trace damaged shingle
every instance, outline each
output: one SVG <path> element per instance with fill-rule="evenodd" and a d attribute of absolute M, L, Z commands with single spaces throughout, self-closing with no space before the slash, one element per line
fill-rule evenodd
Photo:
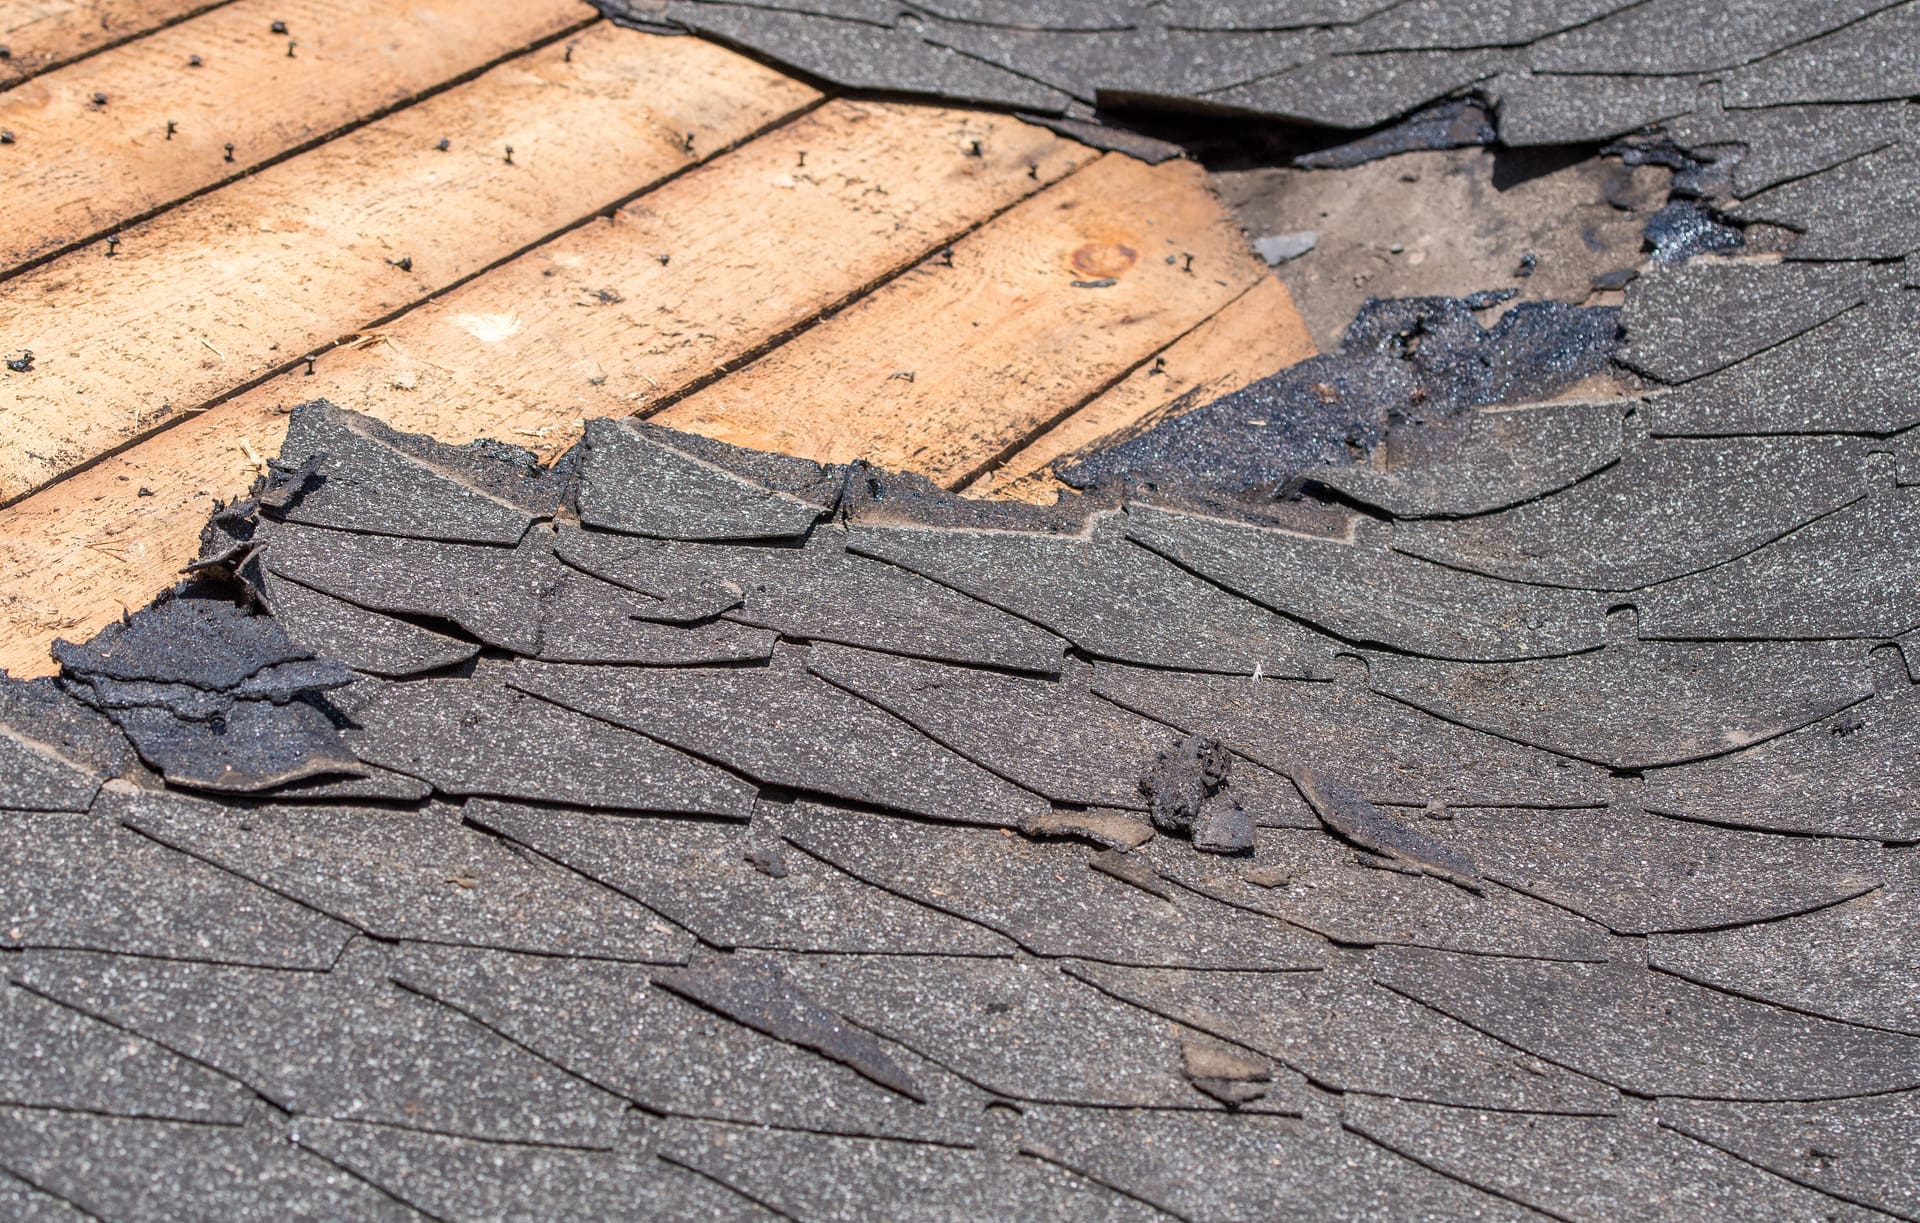
<path fill-rule="evenodd" d="M 1045 808 L 1045 802 L 936 745 L 906 724 L 813 676 L 766 669 L 660 669 L 573 667 L 521 663 L 507 673 L 507 682 L 517 689 L 603 721 L 627 727 L 701 757 L 716 760 L 762 782 L 959 822 L 1015 826 Z"/>
<path fill-rule="evenodd" d="M 633 423 L 600 418 L 588 422 L 579 461 L 579 484 L 574 495 L 582 523 L 628 534 L 678 540 L 729 540 L 788 539 L 804 535 L 824 512 L 822 507 L 764 486 L 664 443 L 661 433 Z"/>

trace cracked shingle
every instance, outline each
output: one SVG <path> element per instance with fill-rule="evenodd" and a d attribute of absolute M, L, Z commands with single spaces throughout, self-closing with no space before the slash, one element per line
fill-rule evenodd
<path fill-rule="evenodd" d="M 546 856 L 640 902 L 713 945 L 809 952 L 872 953 L 1009 954 L 1013 944 L 982 928 L 897 897 L 800 852 L 781 852 L 773 834 L 761 831 L 777 819 L 765 803 L 755 812 L 752 830 L 696 821 L 639 821 L 617 816 L 480 801 L 467 804 L 466 820 Z M 778 876 L 755 864 L 753 855 L 778 854 Z"/>
<path fill-rule="evenodd" d="M 521 663 L 508 673 L 508 684 L 592 717 L 634 729 L 706 759 L 716 759 L 760 781 L 959 822 L 1015 825 L 1045 809 L 1045 803 L 932 742 L 902 722 L 812 676 L 768 669 L 660 669 L 573 667 Z"/>
<path fill-rule="evenodd" d="M 1128 512 L 1128 537 L 1239 594 L 1355 642 L 1444 658 L 1492 660 L 1538 657 L 1598 646 L 1603 623 L 1601 602 L 1593 595 L 1499 582 L 1395 552 L 1370 520 L 1355 520 L 1351 539 L 1320 538 L 1135 505 Z"/>

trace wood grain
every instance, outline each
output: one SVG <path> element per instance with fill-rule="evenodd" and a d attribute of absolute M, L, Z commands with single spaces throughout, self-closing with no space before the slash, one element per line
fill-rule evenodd
<path fill-rule="evenodd" d="M 0 0 L 0 46 L 7 47 L 7 56 L 0 60 L 0 89 L 6 89 L 17 82 L 219 6 L 224 0 Z"/>
<path fill-rule="evenodd" d="M 1210 318 L 1134 370 L 1126 378 L 1026 444 L 1003 463 L 973 479 L 960 490 L 967 494 L 1051 504 L 1065 487 L 1052 472 L 1081 455 L 1139 435 L 1167 418 L 1210 402 L 1315 354 L 1312 338 L 1285 285 L 1269 275 Z"/>
<path fill-rule="evenodd" d="M 185 196 L 239 176 L 261 164 L 591 21 L 595 11 L 582 0 L 240 0 L 0 92 L 0 128 L 14 133 L 14 143 L 0 147 L 0 198 L 6 199 L 8 224 L 0 234 L 0 272 L 83 241 Z M 285 22 L 287 34 L 272 32 L 275 21 Z"/>
<path fill-rule="evenodd" d="M 865 459 L 955 485 L 964 483 L 1125 375 L 1140 359 L 1177 339 L 1255 283 L 1265 271 L 1194 163 L 1172 161 L 1155 167 L 1112 153 L 955 244 L 952 266 L 931 260 L 740 371 L 660 412 L 656 422 L 741 444 L 828 461 Z"/>
<path fill-rule="evenodd" d="M 1008 117 L 908 105 L 835 101 L 644 195 L 607 221 L 574 230 L 392 321 L 375 338 L 324 353 L 311 377 L 297 370 L 260 385 L 0 512 L 0 665 L 29 676 L 49 670 L 47 647 L 56 635 L 82 638 L 172 583 L 193 554 L 214 501 L 241 493 L 284 436 L 286 409 L 321 395 L 410 429 L 457 441 L 494 435 L 552 455 L 572 442 L 582 416 L 628 413 L 710 374 L 829 310 L 1096 157 L 1089 149 Z"/>
<path fill-rule="evenodd" d="M 118 249 L 93 243 L 0 284 L 0 337 L 35 356 L 34 370 L 0 380 L 0 498 L 10 501 L 159 428 L 296 364 L 302 356 L 376 324 L 814 102 L 814 91 L 710 43 L 621 30 L 603 23 L 580 34 L 569 62 L 558 45 L 518 57 L 465 84 L 126 230 Z"/>

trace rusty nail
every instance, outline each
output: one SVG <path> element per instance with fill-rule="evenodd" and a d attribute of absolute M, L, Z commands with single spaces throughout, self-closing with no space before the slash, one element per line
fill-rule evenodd
<path fill-rule="evenodd" d="M 513 145 L 505 145 L 505 164 L 509 165 L 513 164 Z"/>
<path fill-rule="evenodd" d="M 235 145 L 231 142 L 226 142 L 223 147 L 224 153 L 224 162 L 231 163 L 235 161 L 234 153 L 235 149 Z"/>

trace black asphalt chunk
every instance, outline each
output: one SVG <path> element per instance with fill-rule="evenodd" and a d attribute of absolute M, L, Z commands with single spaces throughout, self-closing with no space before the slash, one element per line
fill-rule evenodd
<path fill-rule="evenodd" d="M 1191 834 L 1221 787 L 1227 783 L 1233 757 L 1218 740 L 1191 734 L 1178 742 L 1161 748 L 1136 782 L 1138 792 L 1148 800 L 1151 821 L 1160 832 Z"/>
<path fill-rule="evenodd" d="M 1325 56 L 1280 73 L 1205 94 L 1205 102 L 1333 127 L 1354 129 L 1376 126 L 1500 72 L 1511 60 L 1504 50 L 1412 51 Z"/>
<path fill-rule="evenodd" d="M 1431 1218 L 1532 1219 L 1531 1213 L 1404 1159 L 1333 1124 L 1279 1117 L 1225 1117 L 1202 1113 L 1127 1111 L 1041 1106 L 1027 1109 L 1022 1122 L 1022 1149 L 1152 1204 L 1178 1218 L 1250 1223 L 1281 1217 L 1354 1220 Z M 1233 1170 L 1219 1175 L 1195 1175 L 1201 1168 Z"/>
<path fill-rule="evenodd" d="M 0 947 L 75 949 L 135 955 L 309 969 L 326 968 L 352 933 L 350 929 L 219 869 L 169 849 L 112 822 L 128 798 L 108 792 L 94 815 L 45 814 L 4 816 L 7 836 L 0 843 Z"/>
<path fill-rule="evenodd" d="M 1920 1191 L 1920 1098 L 1910 1092 L 1862 1099 L 1814 1103 L 1728 1103 L 1664 1099 L 1658 1106 L 1659 1123 L 1748 1162 L 1850 1202 L 1913 1218 Z"/>
<path fill-rule="evenodd" d="M 301 1120 L 290 1129 L 295 1143 L 436 1219 L 529 1219 L 564 1217 L 580 1219 L 695 1219 L 742 1223 L 771 1220 L 774 1216 L 711 1180 L 629 1147 L 607 1152 L 482 1142 L 354 1123 Z"/>
<path fill-rule="evenodd" d="M 182 718 L 165 709 L 145 706 L 113 711 L 112 715 L 145 762 L 176 785 L 215 792 L 254 793 L 312 778 L 362 775 L 365 771 L 342 741 L 333 721 L 320 709 L 301 700 L 280 705 L 252 700 L 234 702 L 226 712 L 201 721 Z"/>
<path fill-rule="evenodd" d="M 1605 770 L 1442 721 L 1357 686 L 1183 674 L 1103 665 L 1097 665 L 1092 690 L 1124 707 L 1159 718 L 1182 730 L 1218 738 L 1238 753 L 1282 774 L 1307 766 L 1356 790 L 1375 803 L 1422 807 L 1432 800 L 1451 806 L 1588 806 L 1604 804 L 1610 795 Z"/>
<path fill-rule="evenodd" d="M 1059 803 L 1143 810 L 1149 805 L 1139 782 L 1157 754 L 1173 745 L 1178 735 L 1164 726 L 1099 699 L 1069 680 L 1032 679 L 823 645 L 809 652 L 807 670 L 905 720 L 934 740 L 1002 776 Z"/>
<path fill-rule="evenodd" d="M 1519 1053 L 1475 1031 L 1373 985 L 1350 966 L 1319 974 L 1219 973 L 1074 964 L 1067 971 L 1105 993 L 1260 1053 L 1330 1089 L 1457 1105 L 1543 1112 L 1607 1113 L 1617 1108 L 1617 1095 L 1600 1084 Z"/>
<path fill-rule="evenodd" d="M 1920 841 L 1920 772 L 1913 763 L 1920 758 L 1920 688 L 1870 698 L 1793 733 L 1729 755 L 1645 774 L 1645 803 L 1651 811 L 1721 824 L 1803 834 L 1862 837 L 1898 841 Z"/>
<path fill-rule="evenodd" d="M 580 572 L 560 567 L 541 597 L 539 658 L 557 662 L 670 666 L 762 660 L 770 656 L 777 638 L 773 632 L 708 617 L 704 591 L 690 592 L 686 599 L 657 601 Z"/>
<path fill-rule="evenodd" d="M 402 620 L 372 612 L 269 572 L 265 574 L 262 595 L 275 620 L 297 645 L 322 657 L 337 659 L 359 672 L 388 677 L 405 677 L 466 662 L 478 652 L 479 645 Z"/>
<path fill-rule="evenodd" d="M 1531 501 L 1564 488 L 1619 460 L 1622 452 L 1621 417 L 1629 405 L 1616 401 L 1580 401 L 1475 411 L 1395 426 L 1373 453 L 1374 466 L 1329 466 L 1312 478 L 1351 499 L 1400 519 L 1478 515 Z"/>
<path fill-rule="evenodd" d="M 1322 940 L 1279 922 L 1175 889 L 1162 894 L 1123 882 L 1093 864 L 1097 853 L 1088 846 L 1056 841 L 1036 842 L 994 829 L 933 828 L 836 809 L 813 807 L 795 811 L 787 834 L 794 844 L 874 885 L 1005 934 L 1037 956 L 1071 956 L 1121 963 L 1274 971 L 1316 968 L 1325 962 Z"/>
<path fill-rule="evenodd" d="M 0 1099 L 11 1105 L 106 1114 L 237 1125 L 244 1120 L 253 1097 L 239 1085 L 161 1047 L 16 987 L 0 985 Z"/>
<path fill-rule="evenodd" d="M 1920 247 L 1920 220 L 1906 204 L 1920 188 L 1920 158 L 1908 145 L 1893 145 L 1807 177 L 1786 183 L 1737 204 L 1729 215 L 1742 222 L 1765 222 L 1790 228 L 1805 234 L 1791 248 L 1795 260 L 1896 260 Z"/>
<path fill-rule="evenodd" d="M 788 638 L 832 642 L 955 662 L 1051 673 L 1058 670 L 1064 643 L 1035 626 L 898 567 L 835 549 L 843 530 L 821 530 L 813 546 L 802 548 L 719 547 L 635 539 L 578 531 L 563 531 L 557 551 L 562 560 L 621 585 L 671 602 L 689 589 L 718 588 L 734 593 L 739 605 L 725 612 L 730 619 L 776 631 Z"/>
<path fill-rule="evenodd" d="M 1184 1071 L 1182 1028 L 1066 975 L 1058 965 L 1036 961 L 892 956 L 794 960 L 784 964 L 799 986 L 854 1023 L 900 1043 L 996 1095 L 1012 1100 L 1139 1108 L 1211 1108 L 1216 1102 L 1193 1087 Z M 1299 1112 L 1301 1079 L 1281 1070 L 1262 1099 L 1247 1106 L 1247 1111 Z M 1233 974 L 1234 976 L 1291 978 L 1305 974 Z"/>
<path fill-rule="evenodd" d="M 1866 295 L 1866 279 L 1860 267 L 1847 265 L 1722 263 L 1709 261 L 1653 268 L 1635 284 L 1622 316 L 1629 344 L 1618 357 L 1628 368 L 1673 385 L 1717 371 L 1808 331 L 1863 301 Z"/>
<path fill-rule="evenodd" d="M 519 541 L 536 516 L 527 509 L 466 476 L 459 468 L 432 460 L 452 458 L 458 451 L 421 438 L 405 450 L 389 441 L 397 436 L 372 418 L 341 410 L 323 400 L 295 409 L 281 455 L 282 464 L 299 465 L 314 459 L 317 476 L 281 513 L 285 520 L 313 526 L 416 538 L 512 546 Z M 521 476 L 533 466 L 530 455 L 524 468 L 506 470 L 492 483 L 495 488 L 521 490 Z M 444 452 L 430 456 L 419 450 L 420 442 Z M 480 464 L 488 461 L 483 452 L 473 456 Z"/>
<path fill-rule="evenodd" d="M 1533 45 L 1527 57 L 1535 71 L 1663 76 L 1710 72 L 1733 68 L 1816 38 L 1887 6 L 1890 0 L 1833 0 L 1813 6 L 1765 0 L 1654 0 L 1644 4 L 1618 6 L 1622 11 Z"/>
<path fill-rule="evenodd" d="M 32 740 L 38 753 L 48 749 L 78 769 L 108 777 L 132 776 L 141 770 L 137 757 L 124 736 L 105 716 L 70 698 L 54 678 L 42 678 L 26 681 L 0 676 L 0 724 L 8 738 Z M 27 807 L 0 801 L 0 806 Z"/>
<path fill-rule="evenodd" d="M 56 640 L 52 652 L 69 678 L 187 684 L 213 692 L 229 692 L 257 673 L 274 665 L 309 660 L 315 655 L 293 643 L 273 618 L 246 613 L 225 598 L 170 597 L 107 627 L 83 645 Z"/>
<path fill-rule="evenodd" d="M 560 867 L 515 852 L 494 838 L 463 825 L 459 811 L 440 804 L 417 811 L 342 808 L 268 807 L 237 810 L 168 795 L 131 795 L 120 815 L 131 828 L 384 940 L 408 940 L 653 962 L 679 962 L 695 944 L 645 909 Z"/>
<path fill-rule="evenodd" d="M 1785 921 L 1709 933 L 1657 938 L 1650 943 L 1649 960 L 1657 967 L 1700 983 L 1835 1019 L 1920 1036 L 1920 1001 L 1912 987 L 1911 965 L 1920 953 L 1920 865 L 1912 848 L 1887 854 L 1887 886 L 1868 895 Z"/>
<path fill-rule="evenodd" d="M 1897 1090 L 1920 1085 L 1920 1040 L 1820 1019 L 1722 993 L 1623 961 L 1599 966 L 1471 956 L 1392 946 L 1375 952 L 1373 974 L 1381 984 L 1469 1025 L 1510 1046 L 1640 1095 L 1736 1100 L 1825 1099 Z"/>
<path fill-rule="evenodd" d="M 822 507 L 754 481 L 667 444 L 656 434 L 625 421 L 597 419 L 588 422 L 579 454 L 578 484 L 573 494 L 581 521 L 589 526 L 660 539 L 689 540 L 791 539 L 805 535 L 823 512 Z"/>
<path fill-rule="evenodd" d="M 1641 630 L 1645 636 L 1697 639 L 1755 637 L 1781 639 L 1882 638 L 1900 635 L 1920 624 L 1920 592 L 1915 588 L 1920 542 L 1920 489 L 1900 488 L 1880 491 L 1728 564 L 1650 589 L 1640 596 Z"/>
<path fill-rule="evenodd" d="M 1351 539 L 1320 538 L 1136 505 L 1127 514 L 1129 537 L 1179 564 L 1257 602 L 1355 642 L 1437 657 L 1477 660 L 1532 658 L 1586 649 L 1601 644 L 1603 605 L 1594 595 L 1504 584 L 1393 551 L 1384 532 L 1367 520 L 1355 520 Z"/>
<path fill-rule="evenodd" d="M 1905 296 L 1880 297 L 1780 346 L 1650 399 L 1647 411 L 1653 433 L 1660 435 L 1713 435 L 1845 432 L 1893 433 L 1920 422 L 1920 409 L 1902 389 L 1920 379 L 1920 354 L 1914 339 L 1920 332 L 1920 310 Z"/>
<path fill-rule="evenodd" d="M 1920 7 L 1901 2 L 1852 25 L 1790 48 L 1777 55 L 1729 75 L 1722 85 L 1722 102 L 1728 107 L 1755 108 L 1797 103 L 1875 101 L 1908 98 L 1920 93 L 1920 65 L 1909 52 L 1920 37 Z"/>
<path fill-rule="evenodd" d="M 4 723 L 0 723 L 0 810 L 86 812 L 104 779 L 63 755 L 55 745 L 47 743 Z"/>
<path fill-rule="evenodd" d="M 1867 1215 L 1638 1116 L 1600 1117 L 1546 1117 L 1352 1096 L 1344 1104 L 1345 1123 L 1359 1133 L 1439 1173 L 1567 1220 L 1602 1220 L 1630 1218 L 1680 1223 L 1715 1217 L 1830 1219 L 1865 1219 Z M 1564 1156 L 1570 1150 L 1607 1152 L 1605 1158 L 1569 1161 Z"/>
<path fill-rule="evenodd" d="M 1711 929 L 1770 921 L 1818 909 L 1869 892 L 1881 883 L 1877 850 L 1862 843 L 1731 830 L 1648 814 L 1623 806 L 1600 811 L 1463 811 L 1434 830 L 1438 840 L 1474 858 L 1492 879 L 1587 917 L 1622 936 Z"/>
<path fill-rule="evenodd" d="M 1605 961 L 1605 930 L 1577 916 L 1493 884 L 1476 893 L 1407 869 L 1385 869 L 1322 831 L 1272 830 L 1262 832 L 1252 860 L 1203 859 L 1162 841 L 1131 855 L 1165 878 L 1239 908 L 1266 913 L 1347 946 L 1412 945 L 1479 954 L 1587 961 Z"/>
<path fill-rule="evenodd" d="M 1676 439 L 1645 442 L 1628 450 L 1617 464 L 1550 496 L 1488 516 L 1456 522 L 1427 521 L 1402 524 L 1393 531 L 1394 548 L 1441 564 L 1511 581 L 1596 590 L 1629 590 L 1692 573 L 1746 554 L 1860 497 L 1867 490 L 1867 442 L 1843 437 L 1756 439 Z"/>
<path fill-rule="evenodd" d="M 1874 694 L 1863 647 L 1847 642 L 1705 643 L 1627 640 L 1585 654 L 1526 662 L 1461 664 L 1389 656 L 1374 659 L 1370 679 L 1376 691 L 1443 719 L 1542 749 L 1622 770 L 1646 769 L 1724 754 L 1808 726 Z"/>
<path fill-rule="evenodd" d="M 770 962 L 724 958 L 706 958 L 685 967 L 653 973 L 653 984 L 772 1038 L 811 1051 L 843 1065 L 875 1083 L 920 1104 L 928 1101 L 909 1073 L 901 1067 L 877 1038 L 818 1004 Z"/>
<path fill-rule="evenodd" d="M 705 822 L 634 819 L 477 800 L 466 805 L 467 821 L 546 856 L 651 908 L 711 945 L 806 952 L 1010 955 L 1013 943 L 982 928 L 870 886 L 807 854 L 781 850 L 765 827 L 778 819 L 765 804 L 755 813 L 753 830 Z"/>
<path fill-rule="evenodd" d="M 871 1217 L 877 1203 L 888 1203 L 885 1212 L 895 1217 L 968 1219 L 1091 1218 L 1127 1221 L 1164 1219 L 1165 1215 L 1103 1186 L 1033 1159 L 1009 1153 L 966 1151 L 926 1144 L 702 1125 L 685 1127 L 660 1138 L 662 1156 L 703 1174 L 793 1219 L 854 1220 Z"/>
<path fill-rule="evenodd" d="M 1308 358 L 1229 395 L 1166 420 L 1138 437 L 1089 453 L 1058 473 L 1073 488 L 1156 490 L 1156 496 L 1205 507 L 1225 500 L 1230 518 L 1272 514 L 1275 497 L 1330 466 L 1345 466 L 1374 447 L 1398 419 L 1433 419 L 1485 405 L 1537 403 L 1560 396 L 1582 380 L 1609 372 L 1618 338 L 1618 308 L 1522 302 L 1483 327 L 1469 298 L 1371 299 L 1361 307 L 1335 352 Z"/>
<path fill-rule="evenodd" d="M 330 973 L 301 973 L 75 955 L 37 958 L 14 974 L 17 980 L 39 992 L 151 1039 L 247 1085 L 295 1116 L 379 1122 L 457 1136 L 600 1148 L 611 1145 L 621 1105 L 613 1097 L 499 1038 L 453 1011 L 391 984 L 381 975 L 384 957 L 363 946 L 350 951 Z"/>
<path fill-rule="evenodd" d="M 210 1125 L 22 1109 L 0 1109 L 0 1167 L 77 1207 L 91 1218 L 137 1220 L 275 1218 L 401 1220 L 419 1216 L 373 1187 L 296 1148 L 266 1126 Z"/>
<path fill-rule="evenodd" d="M 667 669 L 576 667 L 522 663 L 505 673 L 512 687 L 601 720 L 628 727 L 706 759 L 716 760 L 761 782 L 958 822 L 1015 826 L 1046 809 L 1046 803 L 943 748 L 883 711 L 808 674 L 768 669 Z"/>
<path fill-rule="evenodd" d="M 266 569 L 290 580 L 371 611 L 425 617 L 454 623 L 487 645 L 531 655 L 538 651 L 543 592 L 568 571 L 548 553 L 542 532 L 530 531 L 517 549 L 384 537 L 293 526 L 276 526 L 268 533 L 263 558 Z"/>
<path fill-rule="evenodd" d="M 484 678 L 423 680 L 385 685 L 373 690 L 351 710 L 356 726 L 346 736 L 354 751 L 369 762 L 428 780 L 442 793 L 544 801 L 621 810 L 713 815 L 744 819 L 751 813 L 754 788 L 725 771 L 653 740 Z M 531 672 L 510 670 L 515 682 Z"/>
<path fill-rule="evenodd" d="M 1335 643 L 1305 628 L 1227 593 L 1123 538 L 1126 520 L 1114 513 L 1094 518 L 1085 537 L 1006 531 L 957 531 L 859 526 L 850 531 L 848 550 L 895 563 L 1055 632 L 1094 657 L 1153 666 L 1228 673 L 1308 677 L 1326 673 Z"/>
<path fill-rule="evenodd" d="M 1904 135 L 1905 103 L 1833 106 L 1781 106 L 1760 110 L 1717 110 L 1697 112 L 1669 126 L 1673 139 L 1685 148 L 1702 151 L 1731 163 L 1731 184 L 1737 198 L 1750 198 L 1772 186 L 1809 175 L 1897 142 Z"/>
<path fill-rule="evenodd" d="M 655 1112 L 785 1128 L 963 1143 L 976 1138 L 982 1095 L 945 1072 L 894 1049 L 891 1054 L 936 1101 L 930 1105 L 915 1102 L 813 1051 L 774 1039 L 651 985 L 651 970 L 605 962 L 414 947 L 403 955 L 394 978 L 407 987 L 476 1019 L 487 1028 L 588 1080 Z"/>
<path fill-rule="evenodd" d="M 1602 141 L 1689 113 L 1696 105 L 1697 82 L 1687 77 L 1619 77 L 1536 73 L 1504 76 L 1488 87 L 1498 97 L 1500 142 L 1509 147 L 1552 146 Z"/>
<path fill-rule="evenodd" d="M 1470 856 L 1428 834 L 1413 823 L 1388 814 L 1351 786 L 1304 765 L 1293 772 L 1294 781 L 1327 828 L 1349 842 L 1382 857 L 1399 866 L 1476 892 L 1484 888 L 1480 868 Z"/>

